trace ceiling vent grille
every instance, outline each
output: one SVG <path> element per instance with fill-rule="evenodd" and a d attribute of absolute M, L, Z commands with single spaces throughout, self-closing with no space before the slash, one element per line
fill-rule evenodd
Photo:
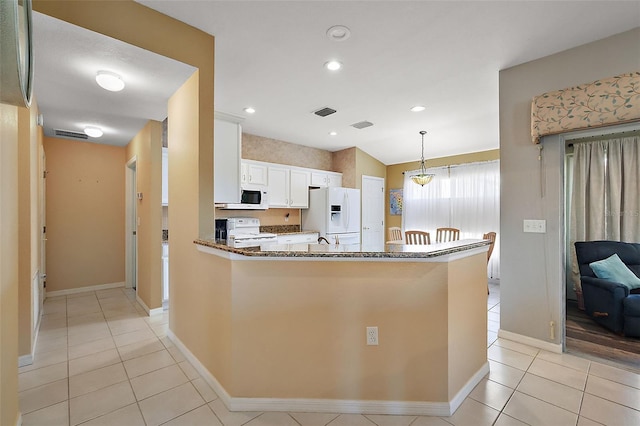
<path fill-rule="evenodd" d="M 373 123 L 366 121 L 360 121 L 362 122 L 355 123 L 351 125 L 353 127 L 359 129 L 363 129 L 368 127 L 373 126 Z"/>
<path fill-rule="evenodd" d="M 314 112 L 314 114 L 315 114 L 321 117 L 325 117 L 329 115 L 333 114 L 337 111 L 336 110 L 328 107 L 325 107 Z"/>
<path fill-rule="evenodd" d="M 54 129 L 54 132 L 55 136 L 60 137 L 69 138 L 82 139 L 86 140 L 89 136 L 82 132 L 68 131 L 69 130 Z"/>

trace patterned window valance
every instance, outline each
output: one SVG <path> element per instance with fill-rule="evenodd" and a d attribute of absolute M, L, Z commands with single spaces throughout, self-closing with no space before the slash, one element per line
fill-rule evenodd
<path fill-rule="evenodd" d="M 539 143 L 542 136 L 562 133 L 570 131 L 640 120 L 640 72 L 634 72 L 600 80 L 567 89 L 545 93 L 534 98 L 532 103 L 531 122 L 531 130 L 534 143 Z"/>

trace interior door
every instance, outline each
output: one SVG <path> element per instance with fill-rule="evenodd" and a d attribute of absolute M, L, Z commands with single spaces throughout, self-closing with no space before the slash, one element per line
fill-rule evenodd
<path fill-rule="evenodd" d="M 40 216 L 41 235 L 40 256 L 40 263 L 39 267 L 40 275 L 37 289 L 38 291 L 37 298 L 35 298 L 34 315 L 33 327 L 38 327 L 40 315 L 42 310 L 45 297 L 46 279 L 46 200 L 46 156 L 44 150 L 40 144 L 40 160 L 41 162 L 39 170 L 41 172 L 41 176 L 39 192 L 40 210 L 39 214 Z"/>
<path fill-rule="evenodd" d="M 384 251 L 384 179 L 376 177 L 362 175 L 362 229 L 361 234 L 363 251 Z"/>

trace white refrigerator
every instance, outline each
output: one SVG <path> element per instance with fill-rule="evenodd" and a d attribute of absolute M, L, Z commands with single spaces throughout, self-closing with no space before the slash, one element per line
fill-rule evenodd
<path fill-rule="evenodd" d="M 302 209 L 302 229 L 319 232 L 320 237 L 324 237 L 332 244 L 360 244 L 360 189 L 334 187 L 309 189 L 309 209 Z"/>

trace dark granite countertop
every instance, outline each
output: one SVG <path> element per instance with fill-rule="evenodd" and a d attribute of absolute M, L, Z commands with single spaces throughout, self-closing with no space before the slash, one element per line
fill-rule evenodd
<path fill-rule="evenodd" d="M 362 251 L 359 244 L 340 244 L 336 245 L 303 243 L 299 244 L 268 244 L 260 247 L 240 248 L 233 248 L 223 244 L 218 244 L 214 240 L 198 239 L 193 242 L 198 245 L 248 257 L 307 258 L 362 258 L 395 259 L 417 259 L 432 258 L 456 253 L 490 245 L 490 241 L 473 239 L 429 245 L 419 245 L 385 244 L 385 251 L 375 252 L 368 252 Z"/>

